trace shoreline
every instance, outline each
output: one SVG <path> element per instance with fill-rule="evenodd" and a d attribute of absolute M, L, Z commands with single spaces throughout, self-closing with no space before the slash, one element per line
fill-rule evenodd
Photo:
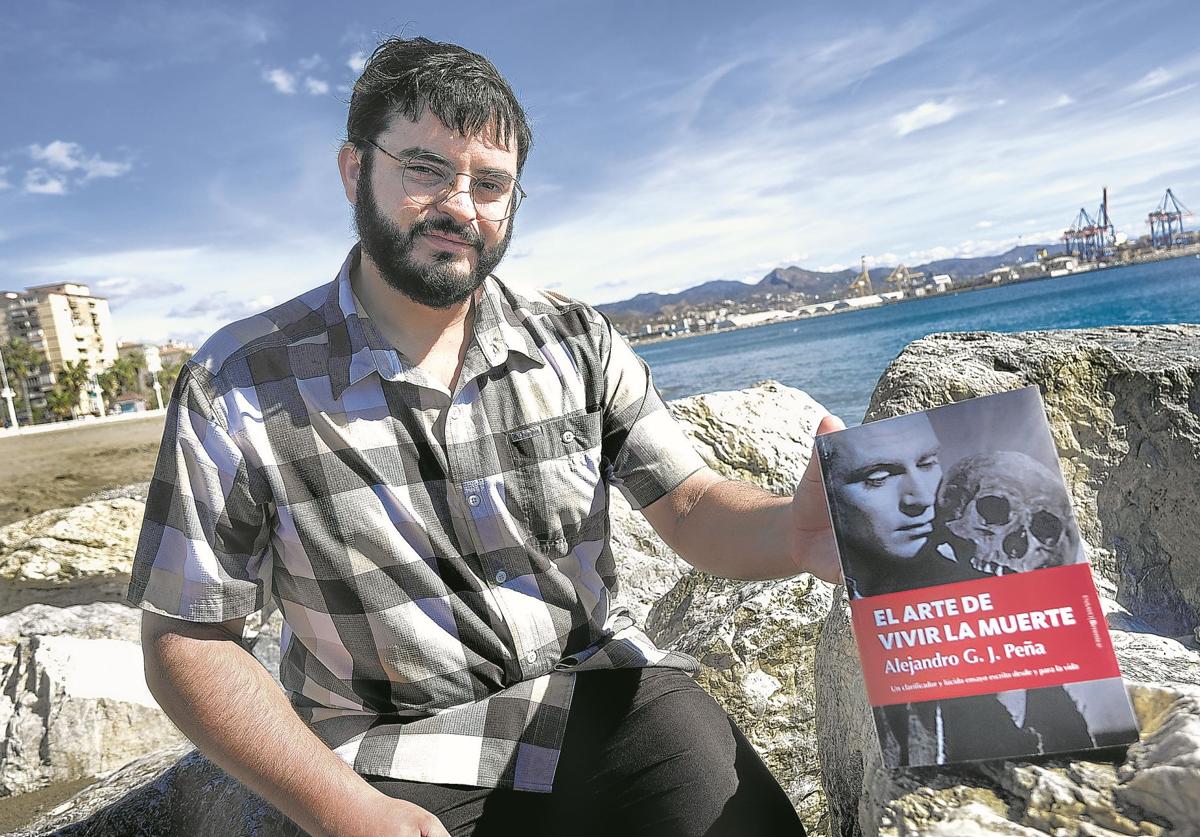
<path fill-rule="evenodd" d="M 641 346 L 707 336 L 788 323 L 794 324 L 820 318 L 859 311 L 943 298 L 1015 285 L 1069 278 L 1074 276 L 1192 257 L 1200 258 L 1200 245 L 1193 245 L 1170 254 L 1152 258 L 1143 258 L 1128 262 L 1114 263 L 1091 263 L 1086 267 L 1058 276 L 1045 275 L 952 289 L 945 292 L 885 301 L 875 305 L 843 308 L 831 311 L 816 312 L 809 315 L 774 319 L 764 322 L 733 326 L 725 328 L 671 335 L 660 335 L 642 338 L 624 335 L 634 350 Z"/>

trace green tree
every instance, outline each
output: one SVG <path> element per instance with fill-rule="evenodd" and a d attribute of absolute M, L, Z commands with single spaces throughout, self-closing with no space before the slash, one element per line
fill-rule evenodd
<path fill-rule="evenodd" d="M 20 389 L 19 397 L 15 400 L 19 408 L 26 408 L 29 404 L 27 377 L 38 368 L 40 361 L 40 356 L 27 341 L 12 336 L 0 350 L 3 354 L 5 367 L 8 371 L 11 385 L 15 385 Z"/>
<path fill-rule="evenodd" d="M 61 420 L 72 418 L 78 405 L 79 395 L 78 390 L 70 390 L 66 388 L 59 381 L 53 389 L 46 393 L 47 405 L 51 413 Z"/>
<path fill-rule="evenodd" d="M 180 363 L 164 363 L 161 370 L 158 374 L 158 379 L 163 389 L 164 401 L 167 395 L 172 392 L 176 381 L 185 363 L 190 357 L 190 355 L 185 355 Z"/>
<path fill-rule="evenodd" d="M 57 382 L 53 392 L 60 392 L 73 397 L 72 408 L 67 412 L 74 415 L 84 387 L 90 378 L 90 369 L 87 360 L 79 360 L 77 361 L 68 361 L 61 367 L 56 375 Z M 51 403 L 49 408 L 57 415 L 63 416 L 64 414 L 60 408 Z M 49 403 L 50 393 L 47 397 Z"/>
<path fill-rule="evenodd" d="M 116 369 L 111 368 L 98 374 L 97 379 L 106 406 L 110 406 L 125 389 L 122 382 L 121 378 Z"/>

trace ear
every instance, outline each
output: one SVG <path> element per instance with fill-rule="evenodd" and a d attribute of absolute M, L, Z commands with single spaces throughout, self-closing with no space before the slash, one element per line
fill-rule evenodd
<path fill-rule="evenodd" d="M 358 150 L 351 142 L 343 143 L 338 155 L 338 166 L 346 197 L 351 205 L 356 205 L 357 186 L 361 171 L 361 161 Z"/>

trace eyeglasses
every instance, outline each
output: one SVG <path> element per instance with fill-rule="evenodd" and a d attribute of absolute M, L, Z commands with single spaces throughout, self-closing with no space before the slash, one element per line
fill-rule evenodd
<path fill-rule="evenodd" d="M 457 176 L 463 173 L 470 181 L 469 194 L 479 219 L 494 222 L 501 221 L 514 215 L 526 194 L 516 179 L 503 173 L 491 173 L 477 176 L 455 170 L 447 160 L 434 154 L 424 153 L 405 158 L 396 156 L 371 140 L 359 137 L 350 137 L 354 141 L 366 142 L 388 157 L 402 165 L 401 182 L 407 196 L 420 205 L 429 206 L 441 203 L 451 197 Z"/>

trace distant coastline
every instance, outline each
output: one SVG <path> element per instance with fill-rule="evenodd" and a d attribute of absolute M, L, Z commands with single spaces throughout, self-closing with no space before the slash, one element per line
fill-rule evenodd
<path fill-rule="evenodd" d="M 997 282 L 958 287 L 939 293 L 885 300 L 869 306 L 848 306 L 825 311 L 817 311 L 801 316 L 783 316 L 763 321 L 728 326 L 700 331 L 668 333 L 658 333 L 650 335 L 624 335 L 632 346 L 641 346 L 756 328 L 783 323 L 796 323 L 851 312 L 955 296 L 962 294 L 1033 282 L 1050 281 L 1084 274 L 1184 258 L 1200 258 L 1200 244 L 1192 244 L 1166 250 L 1159 250 L 1143 253 L 1131 259 L 1117 262 L 1084 262 L 1070 272 L 1059 275 L 1047 275 L 1023 277 Z M 829 300 L 832 305 L 843 300 Z"/>

